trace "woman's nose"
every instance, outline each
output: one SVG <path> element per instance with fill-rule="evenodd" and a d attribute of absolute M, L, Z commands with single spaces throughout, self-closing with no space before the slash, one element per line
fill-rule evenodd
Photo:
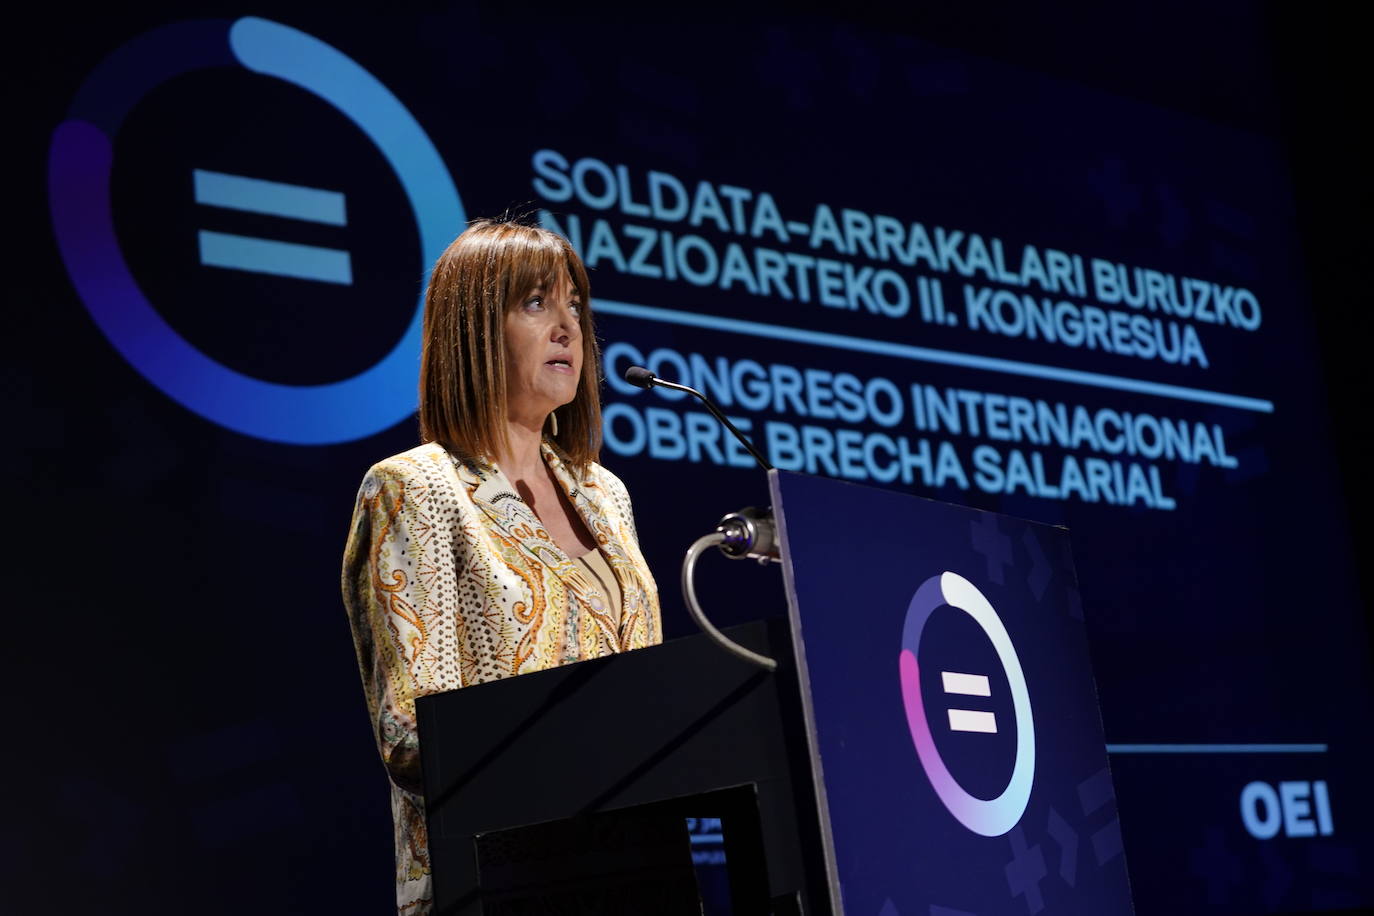
<path fill-rule="evenodd" d="M 580 335 L 580 324 L 577 315 L 570 306 L 564 306 L 557 311 L 557 322 L 554 331 L 555 335 L 561 335 L 560 342 L 564 338 L 575 338 Z"/>

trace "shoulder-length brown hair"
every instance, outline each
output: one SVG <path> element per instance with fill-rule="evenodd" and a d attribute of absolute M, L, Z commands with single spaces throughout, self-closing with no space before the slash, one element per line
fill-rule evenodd
<path fill-rule="evenodd" d="M 433 268 L 425 297 L 419 395 L 420 436 L 423 442 L 438 442 L 460 459 L 489 461 L 506 450 L 506 367 L 504 337 L 505 317 L 534 287 L 550 288 L 558 274 L 565 271 L 582 303 L 579 319 L 583 351 L 582 370 L 574 401 L 557 409 L 558 435 L 545 434 L 580 471 L 598 458 L 601 441 L 601 414 L 599 396 L 599 349 L 594 331 L 588 280 L 584 265 L 566 240 L 551 231 L 517 222 L 481 220 L 473 222 L 442 254 Z"/>

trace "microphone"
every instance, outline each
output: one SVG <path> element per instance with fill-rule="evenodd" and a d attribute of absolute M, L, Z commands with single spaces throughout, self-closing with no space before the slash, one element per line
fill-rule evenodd
<path fill-rule="evenodd" d="M 694 584 L 696 562 L 702 553 L 714 545 L 732 559 L 751 558 L 762 564 L 781 562 L 775 526 L 769 509 L 758 510 L 751 507 L 724 517 L 713 532 L 697 539 L 689 548 L 683 562 L 681 582 L 684 598 L 691 616 L 705 635 L 731 654 L 771 672 L 776 671 L 779 663 L 774 659 L 755 652 L 735 642 L 718 630 L 706 617 L 698 602 Z M 624 372 L 624 379 L 634 386 L 645 389 L 659 386 L 688 393 L 699 399 L 717 420 L 737 438 L 765 471 L 773 470 L 772 466 L 708 397 L 693 388 L 661 379 L 645 367 L 631 366 Z"/>
<path fill-rule="evenodd" d="M 631 366 L 624 373 L 624 380 L 639 388 L 647 389 L 657 386 L 684 392 L 692 395 L 699 399 L 715 418 L 732 433 L 765 471 L 770 471 L 774 468 L 753 445 L 750 441 L 723 413 L 708 397 L 701 392 L 688 386 L 668 381 L 656 376 L 648 369 L 640 366 Z"/>
<path fill-rule="evenodd" d="M 624 372 L 624 379 L 631 384 L 639 388 L 648 389 L 652 387 L 657 380 L 656 377 L 647 368 L 639 366 L 631 366 Z"/>

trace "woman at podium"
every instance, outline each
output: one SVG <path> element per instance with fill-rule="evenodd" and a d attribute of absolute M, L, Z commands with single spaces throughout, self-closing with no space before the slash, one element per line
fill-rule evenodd
<path fill-rule="evenodd" d="M 414 705 L 415 697 L 659 643 L 661 631 L 657 589 L 638 546 L 629 497 L 622 482 L 597 462 L 601 436 L 599 364 L 585 268 L 566 240 L 549 231 L 515 222 L 479 220 L 457 238 L 436 262 L 426 291 L 419 396 L 420 446 L 373 465 L 358 492 L 344 558 L 342 585 L 375 736 L 391 781 L 399 913 L 429 913 L 431 893 Z"/>

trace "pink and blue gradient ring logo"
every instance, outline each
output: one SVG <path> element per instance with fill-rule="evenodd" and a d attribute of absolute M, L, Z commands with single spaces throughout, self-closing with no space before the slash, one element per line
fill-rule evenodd
<path fill-rule="evenodd" d="M 1001 836 L 1011 830 L 1024 814 L 1031 792 L 1035 763 L 1035 749 L 1032 711 L 1024 674 L 1008 632 L 987 598 L 970 581 L 952 572 L 944 572 L 925 581 L 911 599 L 904 624 L 899 662 L 901 688 L 908 725 L 920 762 L 935 792 L 952 815 L 970 831 L 988 837 Z M 973 797 L 953 778 L 935 745 L 922 696 L 918 660 L 922 635 L 932 612 L 945 605 L 964 611 L 977 623 L 990 640 L 1005 671 L 1011 692 L 1017 732 L 1015 760 L 1009 784 L 998 797 L 986 800 Z"/>
<path fill-rule="evenodd" d="M 66 119 L 54 130 L 49 159 L 49 201 L 59 249 L 76 290 L 102 332 L 130 364 L 167 395 L 212 422 L 252 437 L 293 444 L 316 445 L 356 440 L 395 425 L 415 411 L 423 297 L 400 340 L 378 363 L 350 378 L 329 384 L 294 386 L 253 379 L 210 358 L 173 329 L 146 298 L 130 271 L 116 238 L 110 195 L 114 140 L 127 113 L 154 88 L 181 74 L 217 67 L 241 67 L 304 89 L 340 111 L 375 144 L 400 180 L 419 230 L 422 273 L 436 260 L 466 219 L 453 179 L 429 137 L 407 109 L 379 80 L 337 49 L 301 31 L 260 18 L 248 17 L 236 20 L 199 20 L 155 28 L 116 50 L 95 69 L 76 94 Z"/>

